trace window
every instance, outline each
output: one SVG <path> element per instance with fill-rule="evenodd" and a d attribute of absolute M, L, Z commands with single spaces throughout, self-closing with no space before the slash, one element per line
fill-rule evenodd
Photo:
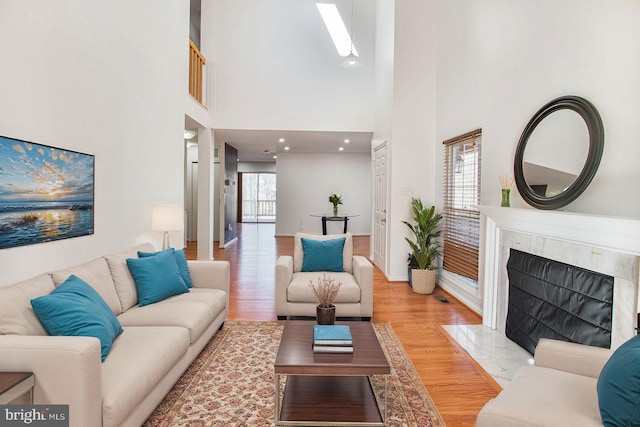
<path fill-rule="evenodd" d="M 480 224 L 480 214 L 478 207 L 480 200 L 481 128 L 460 136 L 444 141 L 444 201 L 443 218 L 444 222 L 443 235 L 444 244 L 443 257 L 443 266 L 444 270 L 460 275 L 472 281 L 477 285 Z"/>

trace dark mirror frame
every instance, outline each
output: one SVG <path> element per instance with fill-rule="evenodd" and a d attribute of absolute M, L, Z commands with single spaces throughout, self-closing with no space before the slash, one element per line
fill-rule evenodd
<path fill-rule="evenodd" d="M 564 96 L 555 99 L 543 106 L 533 117 L 526 126 L 519 140 L 514 159 L 514 175 L 517 188 L 520 194 L 528 204 L 539 209 L 558 209 L 572 202 L 583 193 L 591 182 L 598 168 L 604 148 L 604 129 L 602 120 L 596 108 L 586 99 L 576 96 Z M 569 109 L 574 111 L 584 119 L 589 133 L 589 147 L 586 161 L 582 170 L 575 181 L 561 193 L 555 196 L 547 197 L 537 194 L 526 182 L 523 172 L 525 150 L 530 137 L 540 122 L 554 112 L 562 109 Z"/>

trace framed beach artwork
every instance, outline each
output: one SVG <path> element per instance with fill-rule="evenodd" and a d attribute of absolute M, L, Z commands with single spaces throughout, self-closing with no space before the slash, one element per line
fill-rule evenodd
<path fill-rule="evenodd" d="M 6 137 L 0 136 L 0 249 L 33 244 L 94 234 L 94 172 L 95 160 L 93 155 L 86 154 Z"/>

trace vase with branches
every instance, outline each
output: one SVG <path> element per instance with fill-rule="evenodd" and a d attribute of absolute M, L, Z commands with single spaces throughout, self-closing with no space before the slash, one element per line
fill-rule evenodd
<path fill-rule="evenodd" d="M 514 183 L 514 177 L 509 178 L 509 176 L 505 174 L 506 175 L 499 175 L 498 177 L 500 182 L 501 188 L 502 197 L 501 202 L 501 207 L 510 207 L 510 191 Z"/>
<path fill-rule="evenodd" d="M 335 305 L 333 304 L 337 297 L 342 283 L 336 283 L 332 277 L 323 272 L 322 276 L 319 276 L 316 283 L 310 280 L 308 285 L 311 289 L 318 300 L 317 313 L 317 320 L 318 324 L 335 324 Z"/>

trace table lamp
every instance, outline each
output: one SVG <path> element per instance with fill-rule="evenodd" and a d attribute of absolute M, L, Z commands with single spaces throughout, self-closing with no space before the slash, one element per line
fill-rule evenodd
<path fill-rule="evenodd" d="M 184 227 L 183 207 L 179 205 L 161 205 L 153 207 L 151 228 L 155 231 L 164 231 L 162 249 L 164 250 L 170 247 L 169 231 L 181 231 Z"/>

